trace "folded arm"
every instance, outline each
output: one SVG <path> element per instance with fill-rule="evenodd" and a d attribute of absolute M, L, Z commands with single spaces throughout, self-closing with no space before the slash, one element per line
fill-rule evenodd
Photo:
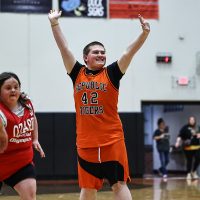
<path fill-rule="evenodd" d="M 162 134 L 158 136 L 154 136 L 154 140 L 160 140 L 164 138 L 165 134 L 163 132 Z"/>

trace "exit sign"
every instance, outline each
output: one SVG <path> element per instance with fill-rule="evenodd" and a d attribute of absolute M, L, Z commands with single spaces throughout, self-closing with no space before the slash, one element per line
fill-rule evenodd
<path fill-rule="evenodd" d="M 183 77 L 179 77 L 177 81 L 179 85 L 183 86 L 187 86 L 188 85 L 190 81 L 188 77 L 184 76 Z"/>

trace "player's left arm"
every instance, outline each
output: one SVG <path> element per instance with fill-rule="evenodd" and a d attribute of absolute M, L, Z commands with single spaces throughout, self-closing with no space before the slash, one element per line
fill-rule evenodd
<path fill-rule="evenodd" d="M 120 69 L 122 73 L 125 73 L 132 59 L 136 52 L 140 49 L 147 38 L 149 34 L 150 30 L 150 26 L 148 22 L 144 20 L 142 16 L 140 15 L 138 15 L 139 20 L 142 27 L 142 32 L 137 39 L 130 44 L 125 51 L 121 57 L 118 61 L 118 64 Z"/>
<path fill-rule="evenodd" d="M 0 116 L 0 153 L 3 153 L 6 149 L 8 145 L 8 136 L 4 126 L 3 120 Z"/>
<path fill-rule="evenodd" d="M 40 155 L 42 158 L 45 157 L 45 154 L 39 142 L 38 137 L 38 124 L 36 116 L 34 116 L 34 129 L 32 138 L 33 140 L 33 145 L 34 149 L 38 151 L 40 154 Z"/>

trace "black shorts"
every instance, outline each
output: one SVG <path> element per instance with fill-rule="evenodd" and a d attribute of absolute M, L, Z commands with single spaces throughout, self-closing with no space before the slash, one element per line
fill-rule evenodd
<path fill-rule="evenodd" d="M 13 188 L 16 184 L 23 180 L 28 178 L 32 178 L 36 179 L 36 175 L 35 168 L 32 164 L 29 164 L 19 170 L 14 174 L 8 178 L 3 181 L 4 183 Z"/>

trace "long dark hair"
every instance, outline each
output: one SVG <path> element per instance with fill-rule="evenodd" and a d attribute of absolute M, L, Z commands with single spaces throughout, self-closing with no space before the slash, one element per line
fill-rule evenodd
<path fill-rule="evenodd" d="M 189 126 L 194 128 L 195 126 L 196 128 L 196 117 L 194 116 L 190 116 L 188 119 L 188 124 Z M 190 124 L 190 121 L 192 117 L 194 120 L 194 124 Z"/>
<path fill-rule="evenodd" d="M 1 89 L 1 88 L 5 81 L 11 78 L 12 78 L 16 79 L 18 83 L 20 88 L 21 88 L 21 83 L 18 77 L 15 73 L 9 72 L 4 72 L 0 74 L 0 91 Z M 28 98 L 27 100 L 26 95 L 23 94 L 25 93 L 21 93 L 21 94 L 18 100 L 19 102 L 22 106 L 27 108 L 30 109 L 28 105 L 27 107 L 26 101 L 27 103 Z"/>

